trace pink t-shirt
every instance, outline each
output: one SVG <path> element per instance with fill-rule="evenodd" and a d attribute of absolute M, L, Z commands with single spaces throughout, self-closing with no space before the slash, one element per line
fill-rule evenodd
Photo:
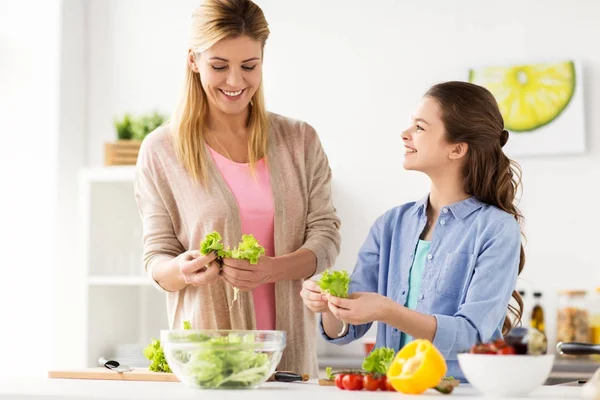
<path fill-rule="evenodd" d="M 242 234 L 252 234 L 265 249 L 265 255 L 274 257 L 274 210 L 269 171 L 263 158 L 256 164 L 254 177 L 251 172 L 249 164 L 235 162 L 223 156 L 208 146 L 215 163 L 221 174 L 237 201 L 241 220 Z M 255 288 L 252 293 L 255 307 L 257 330 L 274 330 L 276 317 L 274 283 L 266 283 Z"/>

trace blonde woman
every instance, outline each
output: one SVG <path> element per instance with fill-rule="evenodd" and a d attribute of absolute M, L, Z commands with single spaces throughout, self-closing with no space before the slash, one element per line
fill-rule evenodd
<path fill-rule="evenodd" d="M 146 270 L 158 288 L 166 292 L 169 327 L 181 327 L 184 320 L 191 320 L 193 328 L 210 329 L 274 329 L 287 331 L 287 346 L 279 368 L 317 376 L 315 316 L 303 304 L 299 295 L 304 280 L 332 265 L 340 249 L 339 220 L 332 202 L 330 186 L 331 174 L 327 159 L 315 130 L 306 123 L 267 112 L 263 98 L 262 81 L 263 48 L 270 32 L 262 10 L 250 0 L 206 0 L 192 15 L 192 33 L 183 100 L 170 125 L 158 129 L 144 140 L 138 160 L 135 184 L 135 192 L 144 227 L 144 261 Z M 225 259 L 221 268 L 212 268 L 214 255 L 202 256 L 198 250 L 201 240 L 212 231 L 220 232 L 226 245 L 235 246 L 244 234 L 253 234 L 265 248 L 266 253 L 255 266 L 246 261 Z M 241 290 L 238 300 L 233 304 L 234 288 Z"/>

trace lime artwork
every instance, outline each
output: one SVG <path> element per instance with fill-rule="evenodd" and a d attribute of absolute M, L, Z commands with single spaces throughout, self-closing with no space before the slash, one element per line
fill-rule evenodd
<path fill-rule="evenodd" d="M 505 127 L 511 134 L 505 149 L 507 153 L 513 156 L 527 156 L 580 153 L 585 151 L 584 115 L 581 68 L 575 60 L 563 60 L 550 62 L 496 66 L 486 66 L 470 69 L 468 78 L 470 82 L 486 87 L 495 97 L 504 119 Z"/>

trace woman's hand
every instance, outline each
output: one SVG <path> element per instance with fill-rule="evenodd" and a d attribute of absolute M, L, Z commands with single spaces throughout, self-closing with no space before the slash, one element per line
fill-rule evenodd
<path fill-rule="evenodd" d="M 220 271 L 220 267 L 216 261 L 216 255 L 213 251 L 206 255 L 202 255 L 199 250 L 189 250 L 179 256 L 178 265 L 179 270 L 186 284 L 194 286 L 200 286 L 209 284 L 213 282 L 218 278 Z"/>
<path fill-rule="evenodd" d="M 303 287 L 300 293 L 305 305 L 314 313 L 323 313 L 329 311 L 328 304 L 326 294 L 324 294 L 318 284 L 312 280 L 307 280 L 303 282 Z"/>
<path fill-rule="evenodd" d="M 347 323 L 354 325 L 359 325 L 381 320 L 381 316 L 385 311 L 392 300 L 377 293 L 357 292 L 352 294 L 346 299 L 327 295 L 329 309 L 336 318 Z"/>
<path fill-rule="evenodd" d="M 273 281 L 273 257 L 261 256 L 256 264 L 251 264 L 246 260 L 227 258 L 222 259 L 222 277 L 235 288 L 244 291 L 251 291 L 262 284 Z"/>

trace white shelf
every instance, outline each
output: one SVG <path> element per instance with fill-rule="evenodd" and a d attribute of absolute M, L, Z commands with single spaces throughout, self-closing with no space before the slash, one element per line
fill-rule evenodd
<path fill-rule="evenodd" d="M 98 286 L 147 286 L 151 285 L 150 277 L 144 276 L 92 276 L 88 278 L 88 284 Z"/>
<path fill-rule="evenodd" d="M 131 182 L 134 180 L 135 170 L 135 166 L 108 166 L 106 167 L 92 167 L 82 170 L 81 174 L 83 179 L 87 180 L 89 182 Z"/>

